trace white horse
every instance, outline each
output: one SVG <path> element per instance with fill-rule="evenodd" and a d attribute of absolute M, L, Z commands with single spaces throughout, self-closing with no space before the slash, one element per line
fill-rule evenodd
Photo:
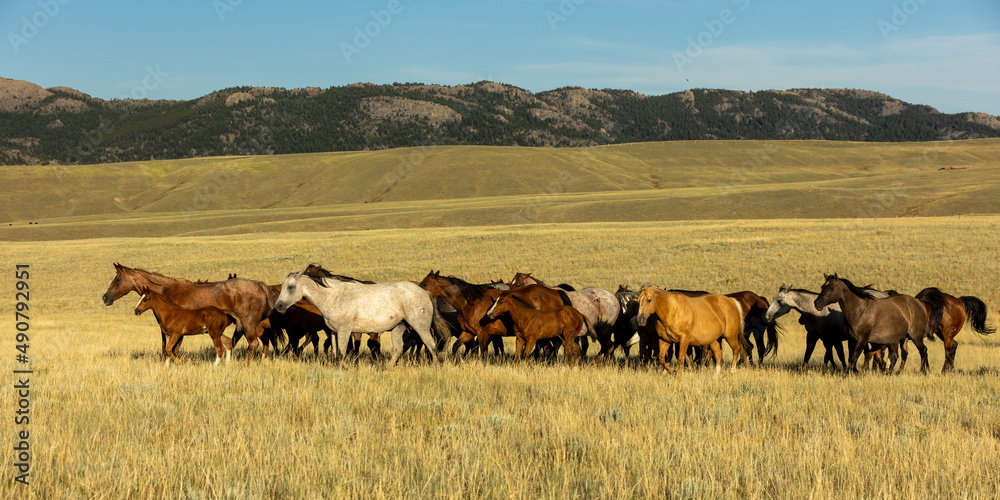
<path fill-rule="evenodd" d="M 334 276 L 317 276 L 293 271 L 284 281 L 274 307 L 280 313 L 303 298 L 315 305 L 322 315 L 327 326 L 337 334 L 337 353 L 343 366 L 347 347 L 353 333 L 378 333 L 392 330 L 392 355 L 388 366 L 394 366 L 404 349 L 404 334 L 408 326 L 417 333 L 427 347 L 434 361 L 438 361 L 440 345 L 450 337 L 449 327 L 440 314 L 430 294 L 413 282 L 405 281 L 369 284 L 341 280 Z"/>

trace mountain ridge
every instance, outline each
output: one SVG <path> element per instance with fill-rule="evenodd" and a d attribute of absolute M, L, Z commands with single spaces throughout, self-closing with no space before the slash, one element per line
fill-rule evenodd
<path fill-rule="evenodd" d="M 453 86 L 412 83 L 385 85 L 362 83 L 326 88 L 232 87 L 189 100 L 99 99 L 68 87 L 43 88 L 30 82 L 0 78 L 0 164 L 86 164 L 218 156 L 372 150 L 431 145 L 509 145 L 543 147 L 571 147 L 679 140 L 752 139 L 762 140 L 805 139 L 875 142 L 924 141 L 1000 137 L 1000 118 L 984 113 L 944 114 L 929 106 L 911 104 L 874 91 L 853 89 L 798 89 L 749 92 L 698 88 L 653 97 L 628 90 L 566 87 L 535 93 L 515 86 L 487 81 Z"/>

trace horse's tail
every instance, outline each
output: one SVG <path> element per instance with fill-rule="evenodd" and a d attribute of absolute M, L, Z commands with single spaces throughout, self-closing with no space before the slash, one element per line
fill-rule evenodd
<path fill-rule="evenodd" d="M 922 290 L 914 297 L 921 302 L 928 308 L 929 313 L 929 317 L 925 332 L 925 337 L 933 337 L 935 333 L 939 330 L 943 315 L 943 311 L 946 304 L 946 299 L 943 293 L 937 287 L 930 287 Z"/>
<path fill-rule="evenodd" d="M 747 356 L 750 351 L 750 344 L 744 333 L 745 323 L 745 318 L 746 314 L 744 313 L 742 304 L 734 298 L 728 298 L 735 303 L 738 312 L 739 324 L 738 334 L 737 337 L 741 350 L 740 356 Z"/>
<path fill-rule="evenodd" d="M 960 298 L 966 310 L 967 320 L 971 325 L 974 331 L 981 335 L 988 335 L 996 332 L 995 328 L 986 325 L 987 315 L 987 308 L 984 302 L 979 298 L 972 296 L 962 296 Z"/>
<path fill-rule="evenodd" d="M 572 302 L 569 297 L 566 290 L 560 289 L 556 289 L 559 295 L 562 300 L 564 305 L 569 306 L 573 306 Z"/>
<path fill-rule="evenodd" d="M 451 325 L 445 319 L 441 314 L 438 308 L 436 299 L 430 297 L 433 311 L 433 318 L 431 326 L 431 332 L 435 339 L 437 351 L 442 352 L 446 346 L 447 340 L 452 337 Z"/>
<path fill-rule="evenodd" d="M 764 357 L 769 355 L 776 358 L 778 353 L 779 341 L 779 330 L 776 322 L 769 322 L 766 317 L 767 311 L 770 306 L 769 301 L 761 295 L 760 299 L 766 307 L 760 307 L 759 305 L 751 309 L 756 309 L 759 322 L 765 325 L 766 336 L 767 342 L 763 353 Z"/>
<path fill-rule="evenodd" d="M 585 333 L 587 337 L 588 336 L 596 340 L 597 336 L 596 331 L 593 324 L 588 320 L 586 316 L 581 313 L 579 313 L 583 320 Z"/>

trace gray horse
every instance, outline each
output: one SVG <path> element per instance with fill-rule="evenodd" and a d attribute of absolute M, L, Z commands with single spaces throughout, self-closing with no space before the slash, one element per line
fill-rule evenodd
<path fill-rule="evenodd" d="M 799 321 L 805 328 L 807 335 L 807 343 L 802 365 L 807 365 L 818 341 L 822 341 L 825 347 L 824 366 L 830 364 L 837 367 L 832 353 L 835 349 L 842 368 L 847 369 L 847 364 L 842 343 L 847 340 L 849 352 L 854 350 L 857 341 L 848 333 L 846 321 L 838 303 L 833 303 L 821 309 L 817 309 L 814 303 L 819 294 L 808 290 L 798 289 L 782 284 L 771 302 L 765 317 L 766 321 L 773 322 L 793 309 L 800 313 Z M 892 293 L 877 290 L 867 286 L 861 288 L 877 299 L 888 297 Z"/>
<path fill-rule="evenodd" d="M 284 281 L 274 307 L 280 314 L 293 304 L 305 298 L 319 309 L 328 327 L 337 334 L 337 352 L 342 367 L 352 333 L 378 333 L 392 330 L 392 355 L 388 365 L 393 367 L 404 350 L 404 334 L 408 326 L 415 331 L 427 347 L 434 362 L 439 360 L 439 346 L 449 338 L 449 328 L 439 312 L 435 302 L 428 293 L 413 282 L 405 281 L 369 284 L 341 280 L 334 276 L 317 276 L 293 271 Z"/>

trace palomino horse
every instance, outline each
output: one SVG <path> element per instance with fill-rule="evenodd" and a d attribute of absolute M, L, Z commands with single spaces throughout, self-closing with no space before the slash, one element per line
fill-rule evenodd
<path fill-rule="evenodd" d="M 573 307 L 565 305 L 550 309 L 536 309 L 531 304 L 517 296 L 516 291 L 503 291 L 496 299 L 486 313 L 491 320 L 507 312 L 515 325 L 516 339 L 515 354 L 518 360 L 523 360 L 524 355 L 533 351 L 536 343 L 541 339 L 562 338 L 564 347 L 566 364 L 579 363 L 580 355 L 579 347 L 575 341 L 577 336 L 583 334 L 588 330 L 587 321 L 583 315 Z"/>
<path fill-rule="evenodd" d="M 548 288 L 563 293 L 569 298 L 571 305 L 587 318 L 589 324 L 601 345 L 601 349 L 597 356 L 598 361 L 608 358 L 614 347 L 612 339 L 612 333 L 621 309 L 618 299 L 609 291 L 595 287 L 590 287 L 578 290 L 567 290 L 568 285 L 561 285 L 557 287 L 549 287 L 528 273 L 517 273 L 511 281 L 510 286 L 513 291 L 532 285 Z"/>
<path fill-rule="evenodd" d="M 750 347 L 743 333 L 744 313 L 740 304 L 736 299 L 722 295 L 712 294 L 690 297 L 680 293 L 662 290 L 655 286 L 642 288 L 637 299 L 639 306 L 637 321 L 640 326 L 645 326 L 651 317 L 655 316 L 655 327 L 659 342 L 658 361 L 668 372 L 672 371 L 666 360 L 669 343 L 678 343 L 678 376 L 682 373 L 686 352 L 689 345 L 706 346 L 712 350 L 716 363 L 716 374 L 721 371 L 722 355 L 719 339 L 725 338 L 733 352 L 732 372 Z"/>
<path fill-rule="evenodd" d="M 283 282 L 281 292 L 275 302 L 275 309 L 282 313 L 299 300 L 306 299 L 318 308 L 329 328 L 337 334 L 337 354 L 343 367 L 348 343 L 354 332 L 367 333 L 379 333 L 391 330 L 393 350 L 389 365 L 394 367 L 404 348 L 404 335 L 407 325 L 416 332 L 427 347 L 433 360 L 438 361 L 439 344 L 450 338 L 449 327 L 439 313 L 435 302 L 429 294 L 415 283 L 406 281 L 371 284 L 364 284 L 353 281 L 343 281 L 335 277 L 317 276 L 292 271 Z"/>
<path fill-rule="evenodd" d="M 260 321 L 269 313 L 273 306 L 273 299 L 265 284 L 258 281 L 236 278 L 223 281 L 197 284 L 185 279 L 166 277 L 161 274 L 137 268 L 131 268 L 115 263 L 116 274 L 102 298 L 104 304 L 110 306 L 118 299 L 133 291 L 141 295 L 152 292 L 161 295 L 179 307 L 190 309 L 198 309 L 210 306 L 218 307 L 231 318 L 236 326 L 237 331 L 247 335 L 249 346 L 247 357 L 250 361 L 259 344 L 258 339 L 262 332 L 258 328 Z"/>
<path fill-rule="evenodd" d="M 919 300 L 909 295 L 899 294 L 877 299 L 869 292 L 857 287 L 852 283 L 835 275 L 824 275 L 824 284 L 814 303 L 815 309 L 821 309 L 835 303 L 839 305 L 845 317 L 850 335 L 857 341 L 849 360 L 852 370 L 856 370 L 857 359 L 868 343 L 875 344 L 877 348 L 888 346 L 890 362 L 887 371 L 892 372 L 898 358 L 899 345 L 905 337 L 911 339 L 921 355 L 921 371 L 926 373 L 928 369 L 927 350 L 923 339 L 933 334 L 938 327 L 944 305 L 944 299 L 941 293 L 929 293 Z"/>
<path fill-rule="evenodd" d="M 229 362 L 231 351 L 231 341 L 223 335 L 223 331 L 231 324 L 230 318 L 220 309 L 212 306 L 195 309 L 185 309 L 177 306 L 158 294 L 151 292 L 144 294 L 134 310 L 135 315 L 139 315 L 151 308 L 161 330 L 161 334 L 168 339 L 164 347 L 164 351 L 168 357 L 164 361 L 168 366 L 171 359 L 176 363 L 180 363 L 177 353 L 178 343 L 182 336 L 204 334 L 209 334 L 215 347 L 217 356 L 213 365 L 218 365 L 225 349 L 226 362 Z"/>
<path fill-rule="evenodd" d="M 766 320 L 766 312 L 769 307 L 768 300 L 751 291 L 741 291 L 723 294 L 738 301 L 744 314 L 744 334 L 748 339 L 752 336 L 756 345 L 758 357 L 758 364 L 762 363 L 764 358 L 769 355 L 776 357 L 778 350 L 778 326 L 772 321 Z M 673 289 L 669 291 L 685 294 L 690 297 L 704 296 L 710 292 Z M 747 356 L 752 364 L 753 358 L 753 348 L 747 350 Z"/>

